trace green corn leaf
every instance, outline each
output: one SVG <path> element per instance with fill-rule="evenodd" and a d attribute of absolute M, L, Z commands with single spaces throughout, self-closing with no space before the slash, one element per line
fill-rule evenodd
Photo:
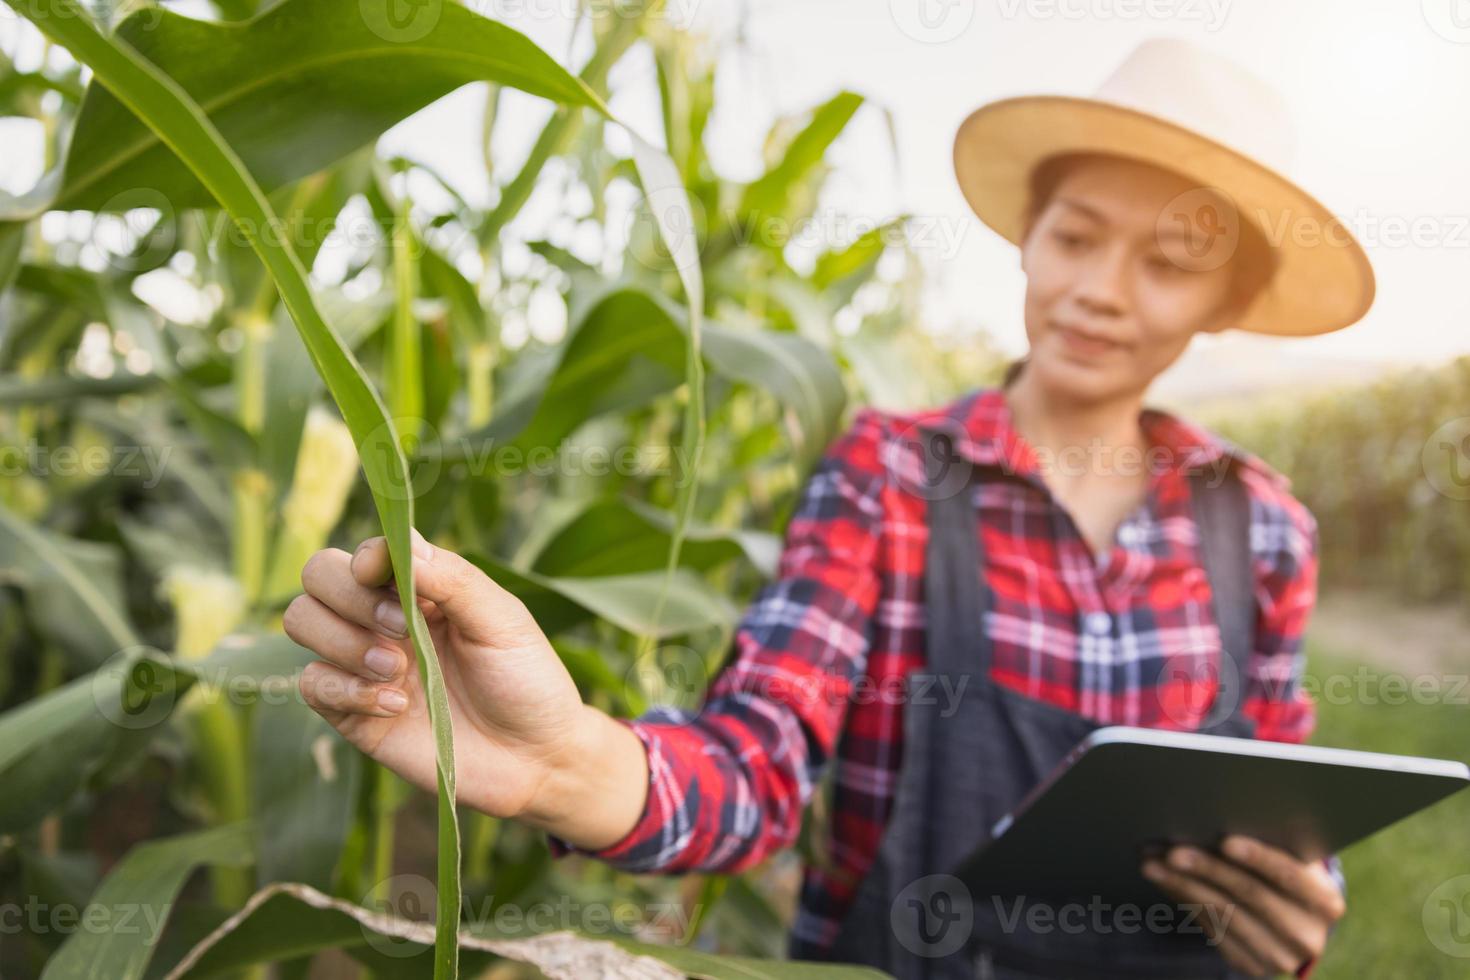
<path fill-rule="evenodd" d="M 255 780 L 251 802 L 253 822 L 256 830 L 257 878 L 261 884 L 277 881 L 298 881 L 328 890 L 351 823 L 363 766 L 362 757 L 318 714 L 296 699 L 275 704 L 265 703 L 255 706 L 251 723 L 251 750 Z"/>
<path fill-rule="evenodd" d="M 0 505 L 0 570 L 0 577 L 10 577 L 24 589 L 47 633 L 67 650 L 75 662 L 90 668 L 98 665 L 112 653 L 141 643 L 129 622 L 124 605 L 120 561 L 115 549 L 103 544 L 65 537 L 34 526 Z"/>
<path fill-rule="evenodd" d="M 807 123 L 792 139 L 779 162 L 745 189 L 738 210 L 743 218 L 754 221 L 790 218 L 796 190 L 820 163 L 827 149 L 842 132 L 863 102 L 863 97 L 851 92 L 842 92 L 813 110 Z"/>
<path fill-rule="evenodd" d="M 669 532 L 673 525 L 673 515 L 638 500 L 603 500 L 589 505 L 559 529 L 537 550 L 531 567 L 538 573 L 550 576 L 596 576 L 661 569 L 669 548 Z M 765 575 L 773 575 L 780 548 L 779 537 L 762 532 L 730 531 L 691 523 L 687 531 L 682 564 L 700 571 L 743 556 Z"/>
<path fill-rule="evenodd" d="M 456 926 L 460 910 L 458 825 L 455 814 L 455 773 L 448 703 L 439 666 L 417 601 L 410 569 L 411 485 L 398 439 L 380 398 L 344 344 L 318 311 L 304 268 L 281 230 L 283 226 L 257 183 L 201 110 L 181 88 L 119 38 L 102 35 L 75 0 L 16 0 L 15 6 L 44 33 L 94 70 L 95 78 L 142 120 L 189 168 L 232 217 L 263 261 L 354 436 L 385 534 L 426 693 L 438 760 L 439 838 L 436 977 L 457 976 Z"/>
<path fill-rule="evenodd" d="M 588 417 L 641 405 L 673 389 L 686 373 L 690 327 L 686 313 L 661 295 L 619 281 L 594 294 L 554 357 L 507 383 L 493 422 L 450 444 L 425 449 L 438 462 L 480 462 L 497 447 L 511 443 L 523 451 L 556 446 Z M 841 377 L 831 357 L 817 345 L 801 337 L 710 322 L 701 325 L 704 360 L 714 374 L 767 390 L 791 411 L 793 444 L 803 453 L 818 452 L 831 440 L 847 399 Z M 679 465 L 693 471 L 693 460 L 681 453 Z"/>
<path fill-rule="evenodd" d="M 200 865 L 245 867 L 254 860 L 249 824 L 236 824 L 141 844 L 127 854 L 101 884 L 81 914 L 82 922 L 102 922 L 105 927 L 80 929 L 70 937 L 47 963 L 41 980 L 79 980 L 104 976 L 118 980 L 134 980 L 143 976 L 163 926 L 186 879 Z"/>
<path fill-rule="evenodd" d="M 581 577 L 555 577 L 518 569 L 482 556 L 468 555 L 471 560 L 499 584 L 522 600 L 546 633 L 551 636 L 596 617 L 635 635 L 652 639 L 686 633 L 703 628 L 732 625 L 737 613 L 728 599 L 686 568 L 676 569 L 672 577 L 663 569 L 623 574 Z"/>
<path fill-rule="evenodd" d="M 282 634 L 252 637 L 232 636 L 206 659 L 187 663 L 147 647 L 128 648 L 109 658 L 101 668 L 0 715 L 0 782 L 15 791 L 0 798 L 0 833 L 27 828 L 65 802 L 88 777 L 102 770 L 115 751 L 141 747 L 161 730 L 186 693 L 202 684 L 195 698 L 206 705 L 227 697 L 255 700 L 262 690 L 292 689 L 295 676 L 311 658 Z"/>
<path fill-rule="evenodd" d="M 120 23 L 115 37 L 138 51 L 189 93 L 267 191 L 318 171 L 365 144 L 414 111 L 469 82 L 491 80 L 567 105 L 605 109 L 595 94 L 521 33 L 453 2 L 419 4 L 410 23 L 400 29 L 388 20 L 394 5 L 381 0 L 285 0 L 247 22 L 221 23 L 193 19 L 156 6 L 140 12 Z M 56 209 L 89 209 L 145 206 L 140 189 L 157 192 L 176 210 L 217 204 L 206 183 L 172 151 L 168 142 L 137 121 L 121 96 L 91 88 L 79 114 Z M 269 119 L 261 117 L 260 106 L 270 106 Z"/>

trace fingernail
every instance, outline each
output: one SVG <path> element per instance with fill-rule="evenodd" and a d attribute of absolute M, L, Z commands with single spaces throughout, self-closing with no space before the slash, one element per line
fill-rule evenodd
<path fill-rule="evenodd" d="M 411 542 L 411 551 L 414 556 L 422 560 L 427 561 L 431 560 L 432 554 L 432 549 L 429 544 L 417 530 L 416 528 L 411 528 L 410 532 Z"/>
<path fill-rule="evenodd" d="M 379 705 L 382 709 L 394 713 L 401 712 L 407 705 L 407 697 L 402 692 L 392 689 L 388 689 L 379 691 L 377 699 Z"/>
<path fill-rule="evenodd" d="M 1186 848 L 1177 848 L 1170 853 L 1169 858 L 1169 862 L 1182 869 L 1189 869 L 1195 866 L 1196 862 L 1196 858 L 1193 852 Z"/>
<path fill-rule="evenodd" d="M 400 604 L 393 600 L 384 600 L 377 605 L 375 612 L 375 618 L 379 625 L 386 631 L 397 637 L 402 637 L 406 635 L 406 620 Z"/>
<path fill-rule="evenodd" d="M 1145 877 L 1151 880 L 1159 880 L 1162 876 L 1162 872 L 1160 866 L 1155 862 L 1151 860 L 1143 865 L 1142 872 Z"/>
<path fill-rule="evenodd" d="M 367 651 L 364 657 L 364 667 L 382 680 L 390 680 L 396 672 L 400 662 L 398 655 L 388 650 L 378 647 L 373 647 Z"/>
<path fill-rule="evenodd" d="M 1228 856 L 1239 859 L 1244 859 L 1248 857 L 1250 853 L 1250 844 L 1241 837 L 1227 837 L 1223 844 L 1223 848 Z"/>

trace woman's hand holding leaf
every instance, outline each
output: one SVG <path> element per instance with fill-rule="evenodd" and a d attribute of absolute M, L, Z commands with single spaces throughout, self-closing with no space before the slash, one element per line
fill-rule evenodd
<path fill-rule="evenodd" d="M 647 781 L 646 756 L 632 731 L 583 702 L 571 676 L 523 603 L 458 554 L 430 544 L 414 531 L 414 585 L 439 656 L 454 722 L 459 801 L 494 816 L 520 819 L 589 848 L 613 843 L 631 829 L 642 809 Z M 287 634 L 322 658 L 304 671 L 300 685 L 304 698 L 352 744 L 417 787 L 434 791 L 435 755 L 427 704 L 405 629 L 383 537 L 365 540 L 352 555 L 336 548 L 316 552 L 302 571 L 304 594 L 293 601 L 284 616 Z"/>

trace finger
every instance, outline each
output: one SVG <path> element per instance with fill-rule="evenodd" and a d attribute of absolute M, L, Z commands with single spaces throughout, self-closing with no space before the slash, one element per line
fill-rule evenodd
<path fill-rule="evenodd" d="M 1258 958 L 1242 941 L 1232 936 L 1228 935 L 1217 943 L 1217 947 L 1223 959 L 1234 968 L 1250 976 L 1257 977 L 1267 977 L 1275 972 Z"/>
<path fill-rule="evenodd" d="M 1255 873 L 1298 902 L 1332 921 L 1340 919 L 1345 911 L 1345 899 L 1336 883 L 1326 869 L 1318 863 L 1303 862 L 1288 852 L 1243 835 L 1230 835 L 1223 840 L 1222 849 L 1227 857 L 1249 868 Z"/>
<path fill-rule="evenodd" d="M 521 644 L 540 636 L 540 629 L 520 599 L 496 583 L 478 567 L 454 552 L 432 546 L 414 530 L 412 534 L 414 553 L 413 565 L 415 590 L 421 598 L 432 601 L 442 613 L 469 641 L 487 644 Z"/>
<path fill-rule="evenodd" d="M 358 583 L 367 587 L 374 588 L 386 585 L 392 577 L 391 561 L 385 536 L 378 536 L 363 540 L 351 556 L 351 570 Z"/>
<path fill-rule="evenodd" d="M 407 634 L 406 623 L 399 600 L 386 589 L 366 587 L 357 581 L 352 569 L 353 557 L 340 549 L 323 549 L 312 555 L 303 568 L 301 578 L 306 593 L 326 605 L 347 621 L 376 631 L 394 639 L 403 639 Z"/>
<path fill-rule="evenodd" d="M 373 683 L 321 661 L 310 663 L 303 671 L 299 684 L 303 697 L 312 708 L 332 720 L 328 713 L 368 715 L 379 717 L 392 717 L 399 714 L 407 707 L 408 701 L 404 693 L 388 685 Z"/>
<path fill-rule="evenodd" d="M 1243 866 L 1195 848 L 1180 846 L 1171 849 L 1167 856 L 1168 863 L 1184 873 L 1205 881 L 1227 896 L 1229 900 L 1250 910 L 1258 920 L 1266 923 L 1281 943 L 1291 950 L 1299 962 L 1317 954 L 1326 938 L 1325 925 L 1313 911 L 1277 890 L 1275 886 Z"/>
<path fill-rule="evenodd" d="M 1159 861 L 1148 861 L 1143 872 L 1177 901 L 1202 907 L 1202 926 L 1210 939 L 1223 943 L 1228 936 L 1242 944 L 1256 960 L 1269 971 L 1294 972 L 1305 958 L 1298 956 L 1284 945 L 1270 928 L 1249 909 L 1232 901 L 1228 895 L 1211 883 L 1176 870 Z"/>
<path fill-rule="evenodd" d="M 300 595 L 289 604 L 283 616 L 283 628 L 290 638 L 338 667 L 373 680 L 390 680 L 399 676 L 408 660 L 403 650 L 383 641 L 382 637 L 344 619 L 321 601 L 310 595 Z"/>

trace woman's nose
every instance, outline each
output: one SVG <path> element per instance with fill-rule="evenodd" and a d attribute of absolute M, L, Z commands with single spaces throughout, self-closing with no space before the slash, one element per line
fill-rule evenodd
<path fill-rule="evenodd" d="M 1083 267 L 1076 288 L 1077 300 L 1092 312 L 1114 315 L 1121 315 L 1126 311 L 1128 303 L 1128 285 L 1126 280 L 1128 260 L 1127 250 L 1119 246 L 1095 250 Z"/>

